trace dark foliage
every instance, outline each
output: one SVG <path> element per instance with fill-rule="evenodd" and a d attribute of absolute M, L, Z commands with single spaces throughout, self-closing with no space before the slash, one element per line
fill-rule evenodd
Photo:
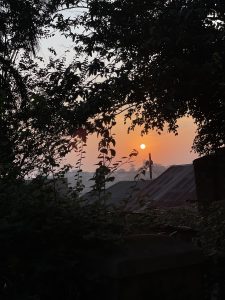
<path fill-rule="evenodd" d="M 130 129 L 142 124 L 144 133 L 151 129 L 163 130 L 165 124 L 169 123 L 169 130 L 176 132 L 177 119 L 187 114 L 193 117 L 198 126 L 195 148 L 199 153 L 207 153 L 225 144 L 224 63 L 225 59 L 224 40 L 225 5 L 223 1 L 183 0 L 162 1 L 94 0 L 85 1 L 65 0 L 0 0 L 0 232 L 1 255 L 0 294 L 2 299 L 85 299 L 92 294 L 93 278 L 87 270 L 84 262 L 90 252 L 112 246 L 112 242 L 119 242 L 124 233 L 152 232 L 153 228 L 146 228 L 146 223 L 164 224 L 176 220 L 176 225 L 186 223 L 166 215 L 161 222 L 159 215 L 127 217 L 120 212 L 108 213 L 104 207 L 82 207 L 75 201 L 55 201 L 54 196 L 35 183 L 28 185 L 22 181 L 26 175 L 36 171 L 42 174 L 54 173 L 59 169 L 61 159 L 70 151 L 77 148 L 77 137 L 85 142 L 88 133 L 95 131 L 104 137 L 100 144 L 99 168 L 96 173 L 95 190 L 103 191 L 106 180 L 111 180 L 110 171 L 118 166 L 110 164 L 115 156 L 115 141 L 110 131 L 119 112 L 126 110 L 126 118 L 133 120 Z M 201 220 L 203 226 L 200 239 L 201 245 L 210 253 L 221 257 L 224 252 L 223 220 L 214 226 L 210 225 L 222 214 L 217 211 Z M 65 57 L 59 59 L 55 50 L 51 48 L 52 57 L 46 64 L 37 54 L 39 40 L 54 35 L 56 30 L 73 41 L 73 60 L 68 63 Z M 84 12 L 69 17 L 61 12 L 80 7 Z"/>
<path fill-rule="evenodd" d="M 49 173 L 58 168 L 60 161 L 76 144 L 76 133 L 79 128 L 86 130 L 86 134 L 96 131 L 104 136 L 104 130 L 115 125 L 115 116 L 122 111 L 126 111 L 125 117 L 132 120 L 130 130 L 141 124 L 145 133 L 150 129 L 155 129 L 161 132 L 167 123 L 170 131 L 176 132 L 178 118 L 188 115 L 193 117 L 198 127 L 194 147 L 200 154 L 210 152 L 224 144 L 224 37 L 224 4 L 220 1 L 141 1 L 91 1 L 60 0 L 43 1 L 39 0 L 25 1 L 2 0 L 0 14 L 1 23 L 0 32 L 0 113 L 1 139 L 0 155 L 2 176 L 22 177 L 34 170 L 38 169 L 40 173 Z M 56 49 L 50 48 L 52 57 L 48 63 L 36 56 L 39 41 L 53 36 L 58 33 L 71 40 L 71 53 L 69 62 L 66 57 L 58 58 Z"/>
<path fill-rule="evenodd" d="M 1 0 L 0 5 L 0 128 L 0 178 L 22 178 L 32 172 L 37 172 L 47 174 L 59 167 L 60 160 L 71 150 L 71 142 L 75 141 L 70 137 L 78 124 L 83 123 L 75 116 L 71 116 L 71 109 L 75 110 L 75 103 L 70 108 L 67 101 L 71 102 L 71 94 L 75 101 L 79 94 L 80 77 L 74 73 L 75 65 L 67 66 L 64 59 L 52 59 L 46 64 L 43 59 L 36 56 L 40 39 L 46 39 L 54 35 L 53 30 L 57 24 L 57 12 L 66 8 L 77 6 L 78 1 L 43 1 L 39 0 L 27 1 Z M 73 123 L 73 129 L 69 128 L 68 123 Z M 59 26 L 59 30 L 63 29 Z"/>
<path fill-rule="evenodd" d="M 178 118 L 188 115 L 193 117 L 198 127 L 197 134 L 194 145 L 195 150 L 201 154 L 209 152 L 223 145 L 225 141 L 224 68 L 225 54 L 224 50 L 225 16 L 225 6 L 223 1 L 185 1 L 181 0 L 167 1 L 106 1 L 94 1 L 88 1 L 89 10 L 82 18 L 81 23 L 86 30 L 86 35 L 82 34 L 78 36 L 77 40 L 82 42 L 84 51 L 89 55 L 95 57 L 89 67 L 91 74 L 103 76 L 106 80 L 95 84 L 88 97 L 87 104 L 97 106 L 99 111 L 115 114 L 116 110 L 124 106 L 128 109 L 127 118 L 133 117 L 131 129 L 136 125 L 144 125 L 144 133 L 153 128 L 161 131 L 167 122 L 170 130 L 176 132 L 177 126 L 176 122 Z"/>
<path fill-rule="evenodd" d="M 62 199 L 55 203 L 53 195 L 37 182 L 29 185 L 17 184 L 8 191 L 7 196 L 1 195 L 1 205 L 0 228 L 0 241 L 1 245 L 0 254 L 0 298 L 6 300 L 45 299 L 88 299 L 97 286 L 96 269 L 91 269 L 88 260 L 111 249 L 113 245 L 121 240 L 124 224 L 120 215 L 105 212 L 100 206 L 82 207 L 75 201 Z"/>

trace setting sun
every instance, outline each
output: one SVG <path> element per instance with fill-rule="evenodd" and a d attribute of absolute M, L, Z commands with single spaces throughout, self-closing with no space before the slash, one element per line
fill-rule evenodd
<path fill-rule="evenodd" d="M 145 144 L 141 144 L 140 147 L 143 151 L 146 147 L 146 145 Z"/>

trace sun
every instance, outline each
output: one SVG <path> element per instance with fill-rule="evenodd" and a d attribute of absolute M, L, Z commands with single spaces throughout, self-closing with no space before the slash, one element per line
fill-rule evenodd
<path fill-rule="evenodd" d="M 146 147 L 146 145 L 145 144 L 141 144 L 140 147 L 143 151 Z"/>

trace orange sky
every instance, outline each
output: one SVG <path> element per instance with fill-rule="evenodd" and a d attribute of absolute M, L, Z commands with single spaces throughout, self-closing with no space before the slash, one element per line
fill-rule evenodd
<path fill-rule="evenodd" d="M 151 152 L 153 162 L 161 164 L 166 166 L 174 164 L 180 164 L 191 163 L 197 156 L 195 153 L 191 152 L 191 148 L 195 134 L 195 127 L 191 118 L 182 118 L 178 123 L 180 127 L 178 132 L 178 136 L 165 132 L 160 135 L 152 131 L 149 135 L 142 137 L 140 135 L 140 128 L 137 128 L 135 132 L 131 132 L 128 136 L 126 124 L 124 126 L 122 116 L 117 117 L 117 124 L 114 131 L 116 135 L 116 141 L 117 143 L 116 148 L 117 154 L 116 159 L 119 159 L 123 156 L 128 156 L 132 149 L 136 149 L 140 152 L 134 163 L 136 168 L 140 167 L 148 157 L 148 153 Z M 72 47 L 71 41 L 64 38 L 58 35 L 54 37 L 41 42 L 40 52 L 45 58 L 49 56 L 48 46 L 54 46 L 60 54 Z M 98 141 L 96 135 L 93 135 L 88 138 L 88 145 L 86 151 L 86 157 L 83 161 L 83 170 L 93 171 L 97 167 L 94 165 L 97 161 L 97 155 L 98 157 L 97 147 Z M 71 153 L 68 157 L 68 162 L 75 166 L 76 160 L 75 154 Z M 140 144 L 146 143 L 146 150 L 140 150 Z M 130 165 L 125 168 L 129 169 Z"/>
<path fill-rule="evenodd" d="M 140 134 L 141 129 L 137 128 L 134 132 L 127 134 L 127 126 L 123 124 L 122 116 L 117 118 L 117 124 L 115 127 L 114 132 L 116 135 L 116 153 L 117 151 L 116 159 L 119 159 L 123 156 L 128 156 L 132 149 L 136 149 L 139 153 L 134 162 L 135 167 L 138 168 L 142 166 L 144 160 L 148 159 L 148 153 L 151 152 L 153 162 L 167 166 L 174 164 L 182 164 L 191 163 L 198 156 L 193 152 L 191 152 L 191 148 L 195 134 L 195 130 L 196 128 L 191 118 L 183 118 L 178 122 L 179 128 L 177 137 L 171 133 L 163 132 L 160 136 L 155 132 L 151 132 L 151 133 L 142 137 Z M 96 163 L 98 154 L 97 149 L 97 145 L 98 141 L 96 135 L 91 135 L 88 139 L 86 151 L 86 156 L 83 162 L 83 170 L 88 171 L 93 171 L 96 167 L 94 164 Z M 72 152 L 69 157 L 69 161 L 72 165 L 76 160 L 75 156 Z M 142 143 L 146 144 L 146 149 L 144 150 L 139 149 Z M 123 166 L 124 169 L 129 169 L 131 165 Z"/>

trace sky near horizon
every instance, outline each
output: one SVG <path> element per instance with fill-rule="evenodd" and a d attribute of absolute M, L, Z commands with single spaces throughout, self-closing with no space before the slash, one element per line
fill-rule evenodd
<path fill-rule="evenodd" d="M 166 166 L 181 164 L 187 164 L 192 163 L 192 161 L 199 156 L 191 150 L 196 128 L 192 118 L 185 117 L 180 119 L 178 122 L 179 127 L 177 137 L 173 133 L 169 133 L 165 131 L 160 135 L 152 130 L 148 135 L 140 136 L 141 128 L 138 126 L 134 132 L 127 133 L 127 125 L 124 125 L 122 116 L 117 117 L 117 123 L 113 131 L 115 133 L 116 145 L 116 156 L 115 161 L 124 156 L 128 156 L 132 149 L 136 149 L 138 152 L 138 156 L 134 158 L 133 166 L 137 169 L 143 165 L 144 161 L 148 159 L 148 154 L 151 152 L 153 162 L 159 164 Z M 96 135 L 92 135 L 88 137 L 85 157 L 83 160 L 83 165 L 82 167 L 84 171 L 94 171 L 96 167 L 98 153 L 97 149 L 98 145 L 98 140 Z M 66 160 L 74 166 L 76 162 L 76 157 L 75 153 L 71 153 Z M 131 168 L 131 164 L 123 165 L 122 168 L 128 170 Z M 140 149 L 140 144 L 145 144 L 146 146 L 145 150 Z"/>

